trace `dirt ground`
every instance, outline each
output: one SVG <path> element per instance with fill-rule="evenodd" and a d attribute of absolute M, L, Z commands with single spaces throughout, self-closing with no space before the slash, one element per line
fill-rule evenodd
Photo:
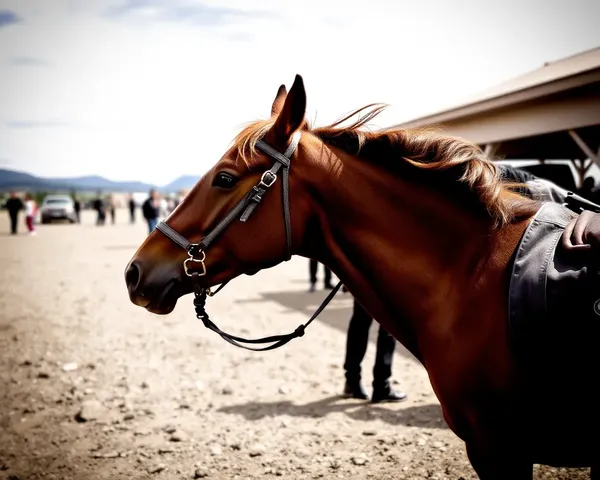
<path fill-rule="evenodd" d="M 124 267 L 146 234 L 144 224 L 128 225 L 125 211 L 118 211 L 117 224 L 95 227 L 92 212 L 85 212 L 82 225 L 40 225 L 38 236 L 9 236 L 5 212 L 0 219 L 0 479 L 240 479 L 281 477 L 293 479 L 332 478 L 375 479 L 475 479 L 462 444 L 446 426 L 424 369 L 399 345 L 394 361 L 394 379 L 410 395 L 406 403 L 377 405 L 341 398 L 345 333 L 352 306 L 351 296 L 340 293 L 305 336 L 280 349 L 263 353 L 248 352 L 227 344 L 195 319 L 190 296 L 181 299 L 175 312 L 165 317 L 154 316 L 129 303 L 123 279 Z M 221 329 L 252 337 L 291 331 L 310 316 L 326 292 L 307 293 L 308 260 L 298 258 L 253 277 L 238 278 L 208 303 L 208 311 Z M 588 470 L 558 470 L 536 467 L 536 479 L 588 479 Z M 376 327 L 363 366 L 366 386 L 370 386 Z"/>

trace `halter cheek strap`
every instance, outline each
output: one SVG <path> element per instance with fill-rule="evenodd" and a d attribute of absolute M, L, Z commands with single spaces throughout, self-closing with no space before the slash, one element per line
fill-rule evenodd
<path fill-rule="evenodd" d="M 290 144 L 283 154 L 278 152 L 265 142 L 261 140 L 257 142 L 257 147 L 276 161 L 276 162 L 270 170 L 264 173 L 260 183 L 264 183 L 265 175 L 272 179 L 271 184 L 266 184 L 267 188 L 273 184 L 276 180 L 278 171 L 283 167 L 282 174 L 282 182 L 283 212 L 286 235 L 287 252 L 286 261 L 290 259 L 292 255 L 291 251 L 292 247 L 291 224 L 289 197 L 289 173 L 291 157 L 296 150 L 301 136 L 300 132 L 295 132 L 292 137 Z M 240 220 L 245 222 L 260 202 L 266 190 L 255 188 L 258 195 L 252 198 L 253 203 L 249 204 Z"/>

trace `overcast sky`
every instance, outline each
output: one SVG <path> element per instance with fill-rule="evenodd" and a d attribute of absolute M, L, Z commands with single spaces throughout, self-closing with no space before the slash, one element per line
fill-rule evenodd
<path fill-rule="evenodd" d="M 247 122 L 267 116 L 278 86 L 284 82 L 289 88 L 296 72 L 304 77 L 308 98 L 308 116 L 319 124 L 329 123 L 352 109 L 377 101 L 392 105 L 374 126 L 385 126 L 441 109 L 491 86 L 552 61 L 600 45 L 600 1 L 592 0 L 553 1 L 549 0 L 422 0 L 416 1 L 295 0 L 0 0 L 0 165 L 44 176 L 100 175 L 117 180 L 140 180 L 162 185 L 183 174 L 201 175 L 219 159 L 240 127 Z"/>

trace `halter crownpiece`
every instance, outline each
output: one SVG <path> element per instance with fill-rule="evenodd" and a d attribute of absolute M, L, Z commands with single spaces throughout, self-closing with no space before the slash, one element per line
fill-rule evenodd
<path fill-rule="evenodd" d="M 225 340 L 234 345 L 248 350 L 259 351 L 271 350 L 284 345 L 294 338 L 303 336 L 305 328 L 318 316 L 335 295 L 341 286 L 341 281 L 337 284 L 306 324 L 301 325 L 292 333 L 272 336 L 251 340 L 231 335 L 221 330 L 210 320 L 205 308 L 206 298 L 219 292 L 228 282 L 224 283 L 214 292 L 200 286 L 200 277 L 206 276 L 206 250 L 215 239 L 237 218 L 242 222 L 246 222 L 259 205 L 268 189 L 276 183 L 278 173 L 281 169 L 282 198 L 284 222 L 286 234 L 286 261 L 292 257 L 292 245 L 291 222 L 289 199 L 289 171 L 292 157 L 298 146 L 302 134 L 298 131 L 293 134 L 289 145 L 283 154 L 279 152 L 263 140 L 259 140 L 256 145 L 258 149 L 276 161 L 271 168 L 263 173 L 260 180 L 229 212 L 216 226 L 209 234 L 202 238 L 199 243 L 192 243 L 163 221 L 158 224 L 156 228 L 188 253 L 188 257 L 183 263 L 184 272 L 187 276 L 191 277 L 194 283 L 194 303 L 196 314 L 206 327 L 218 334 Z M 272 344 L 262 348 L 252 348 L 241 343 L 254 344 Z M 198 268 L 192 270 L 194 263 Z"/>

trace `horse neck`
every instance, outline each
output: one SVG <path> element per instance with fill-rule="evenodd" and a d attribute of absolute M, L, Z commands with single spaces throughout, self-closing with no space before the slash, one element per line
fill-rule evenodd
<path fill-rule="evenodd" d="M 312 174 L 304 179 L 311 192 L 316 221 L 310 223 L 301 254 L 316 259 L 329 266 L 370 314 L 419 358 L 418 334 L 420 329 L 437 330 L 451 328 L 450 323 L 440 324 L 464 302 L 464 293 L 477 284 L 483 267 L 490 257 L 496 237 L 490 234 L 490 220 L 476 217 L 453 203 L 446 197 L 404 180 L 376 165 L 335 150 L 335 157 L 328 166 L 316 165 L 322 175 Z"/>

